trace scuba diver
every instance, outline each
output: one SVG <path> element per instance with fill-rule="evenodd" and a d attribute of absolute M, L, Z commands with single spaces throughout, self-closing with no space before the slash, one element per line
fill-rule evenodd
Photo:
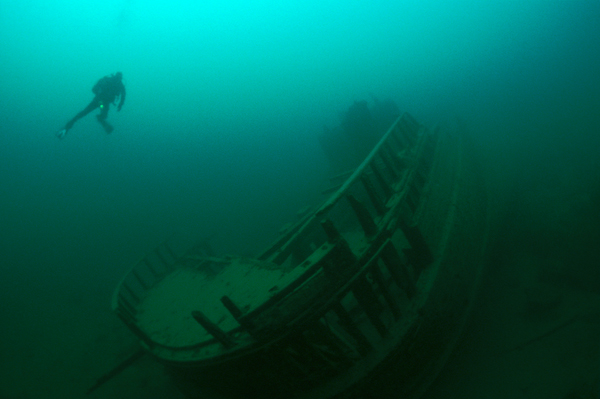
<path fill-rule="evenodd" d="M 56 134 L 59 139 L 64 138 L 68 131 L 73 127 L 74 123 L 88 114 L 97 108 L 100 108 L 100 113 L 96 117 L 107 133 L 113 132 L 113 127 L 106 122 L 110 105 L 112 103 L 116 105 L 116 101 L 120 97 L 116 111 L 120 111 L 124 103 L 126 94 L 125 88 L 122 82 L 122 73 L 118 72 L 110 76 L 106 76 L 100 79 L 94 86 L 92 90 L 95 96 L 88 106 L 80 112 L 72 119 Z"/>

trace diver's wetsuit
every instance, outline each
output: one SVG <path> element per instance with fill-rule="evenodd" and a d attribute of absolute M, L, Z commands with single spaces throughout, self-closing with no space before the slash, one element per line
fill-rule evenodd
<path fill-rule="evenodd" d="M 122 75 L 118 73 L 110 77 L 106 76 L 98 81 L 92 90 L 96 95 L 89 105 L 80 112 L 65 125 L 64 129 L 59 132 L 58 136 L 61 138 L 72 128 L 75 122 L 82 118 L 97 108 L 100 108 L 100 112 L 97 116 L 98 121 L 100 122 L 107 133 L 112 132 L 113 128 L 106 120 L 110 106 L 119 95 L 120 97 L 118 108 L 119 112 L 124 103 L 126 92 L 121 80 Z"/>

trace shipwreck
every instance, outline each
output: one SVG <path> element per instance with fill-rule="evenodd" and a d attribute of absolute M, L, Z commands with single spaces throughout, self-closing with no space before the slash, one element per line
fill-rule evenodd
<path fill-rule="evenodd" d="M 359 166 L 343 177 L 327 199 L 288 228 L 272 245 L 255 258 L 210 256 L 196 247 L 179 251 L 166 242 L 133 266 L 116 288 L 111 307 L 138 338 L 145 353 L 149 353 L 175 377 L 182 391 L 192 398 L 344 398 L 369 396 L 415 398 L 422 394 L 444 365 L 465 325 L 484 267 L 489 225 L 488 201 L 484 175 L 465 135 L 437 128 L 430 130 L 405 113 L 396 119 Z"/>

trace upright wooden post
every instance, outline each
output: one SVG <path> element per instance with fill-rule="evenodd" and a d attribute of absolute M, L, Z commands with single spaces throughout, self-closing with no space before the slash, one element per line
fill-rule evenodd
<path fill-rule="evenodd" d="M 362 228 L 364 232 L 367 237 L 372 237 L 376 235 L 377 231 L 377 227 L 373 219 L 366 208 L 366 206 L 355 198 L 353 195 L 348 194 L 346 197 L 355 213 Z"/>
<path fill-rule="evenodd" d="M 211 335 L 218 341 L 226 348 L 230 348 L 235 346 L 234 342 L 226 335 L 224 331 L 215 324 L 208 319 L 202 312 L 198 311 L 192 311 L 192 317 Z"/>
<path fill-rule="evenodd" d="M 376 211 L 378 215 L 383 215 L 386 211 L 385 204 L 381 200 L 373 184 L 369 178 L 363 173 L 360 178 L 361 181 L 366 191 L 368 196 Z"/>
<path fill-rule="evenodd" d="M 381 257 L 392 277 L 398 286 L 404 290 L 409 298 L 413 297 L 416 292 L 416 287 L 414 283 L 411 279 L 406 264 L 402 259 L 396 249 L 390 241 L 382 248 Z"/>
<path fill-rule="evenodd" d="M 242 310 L 227 296 L 221 297 L 221 301 L 226 308 L 231 314 L 234 318 L 246 331 L 252 335 L 253 324 L 251 321 L 244 317 Z"/>

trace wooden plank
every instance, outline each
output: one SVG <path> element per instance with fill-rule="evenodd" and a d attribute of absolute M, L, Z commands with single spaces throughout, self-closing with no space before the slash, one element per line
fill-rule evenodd
<path fill-rule="evenodd" d="M 226 348 L 232 348 L 235 344 L 225 333 L 224 331 L 211 321 L 200 311 L 196 311 L 191 312 L 194 319 L 211 335 L 218 341 Z"/>

